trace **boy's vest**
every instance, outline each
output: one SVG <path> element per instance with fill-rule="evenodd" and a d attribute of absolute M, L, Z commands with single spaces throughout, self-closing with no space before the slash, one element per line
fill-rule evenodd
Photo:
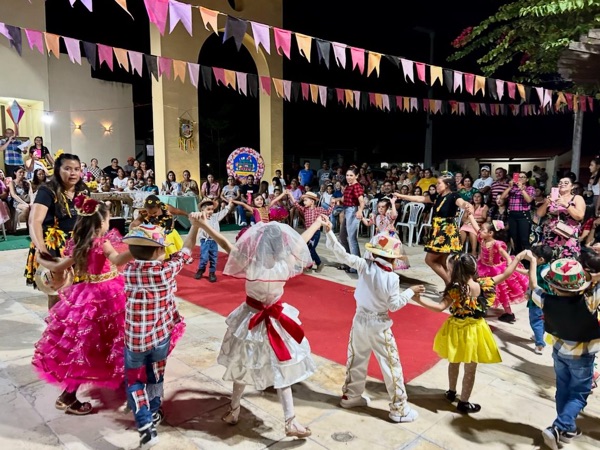
<path fill-rule="evenodd" d="M 560 339 L 565 340 L 579 342 L 588 342 L 596 339 L 600 339 L 600 325 L 598 322 L 598 312 L 591 313 L 587 307 L 584 294 L 580 294 L 570 297 L 560 296 L 545 294 L 543 308 L 545 327 L 546 332 Z"/>

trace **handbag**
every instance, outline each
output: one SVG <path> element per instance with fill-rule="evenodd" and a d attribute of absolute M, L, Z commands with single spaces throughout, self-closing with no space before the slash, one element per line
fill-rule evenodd
<path fill-rule="evenodd" d="M 554 231 L 553 229 L 554 233 L 566 239 L 569 239 L 575 237 L 576 232 L 576 228 L 571 226 L 560 220 L 555 224 Z"/>

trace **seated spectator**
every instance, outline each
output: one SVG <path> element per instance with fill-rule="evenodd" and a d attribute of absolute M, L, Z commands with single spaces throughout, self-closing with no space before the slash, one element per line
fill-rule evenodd
<path fill-rule="evenodd" d="M 30 147 L 29 152 L 30 156 L 33 152 L 37 152 L 38 157 L 40 161 L 45 167 L 49 171 L 53 169 L 54 163 L 54 159 L 50 152 L 46 146 L 44 146 L 43 139 L 41 136 L 36 136 L 34 139 L 34 145 Z"/>
<path fill-rule="evenodd" d="M 161 195 L 176 195 L 180 192 L 181 188 L 180 184 L 176 180 L 176 174 L 172 171 L 167 172 L 167 180 L 162 183 L 161 190 Z"/>
<path fill-rule="evenodd" d="M 154 177 L 150 176 L 146 178 L 146 184 L 142 189 L 142 191 L 151 193 L 155 195 L 159 195 L 159 190 L 158 186 L 154 184 Z"/>
<path fill-rule="evenodd" d="M 111 184 L 116 177 L 117 179 L 118 173 L 118 169 L 124 170 L 118 164 L 118 159 L 116 158 L 112 158 L 111 161 L 111 165 L 108 166 L 103 169 L 105 176 L 109 176 L 111 178 L 110 179 Z"/>
<path fill-rule="evenodd" d="M 31 182 L 33 197 L 31 201 L 32 204 L 34 199 L 37 191 L 40 186 L 46 183 L 47 179 L 47 177 L 46 173 L 43 169 L 39 169 L 34 172 L 34 176 L 32 181 Z"/>
<path fill-rule="evenodd" d="M 127 158 L 127 163 L 123 168 L 126 173 L 127 176 L 131 176 L 135 169 L 136 169 L 134 164 L 135 162 L 135 158 L 131 156 Z"/>
<path fill-rule="evenodd" d="M 282 185 L 282 180 L 280 177 L 276 176 L 272 178 L 272 182 L 269 186 L 269 194 L 273 194 L 273 192 L 275 188 L 279 188 L 282 193 L 285 188 L 283 184 Z"/>
<path fill-rule="evenodd" d="M 230 200 L 236 200 L 236 201 L 240 199 L 240 193 L 239 188 L 236 184 L 235 178 L 232 176 L 227 177 L 227 184 L 222 188 L 220 197 L 221 201 L 221 208 L 225 208 L 228 207 Z M 234 212 L 234 209 L 230 209 L 228 214 L 225 219 L 230 223 L 230 214 Z"/>
<path fill-rule="evenodd" d="M 146 179 L 151 176 L 153 178 L 154 178 L 154 174 L 153 170 L 149 167 L 146 161 L 141 161 L 140 163 L 140 167 L 144 172 L 144 178 L 146 178 Z"/>
<path fill-rule="evenodd" d="M 6 227 L 8 231 L 12 231 L 11 227 L 10 218 L 10 211 L 8 205 L 9 193 L 9 189 L 5 182 L 5 176 L 4 171 L 0 170 L 0 223 L 7 223 Z"/>
<path fill-rule="evenodd" d="M 139 168 L 134 171 L 133 177 L 135 186 L 135 187 L 140 190 L 146 185 L 146 181 L 144 177 L 144 171 Z"/>
<path fill-rule="evenodd" d="M 96 158 L 92 158 L 90 162 L 90 166 L 88 168 L 88 173 L 91 173 L 94 178 L 93 179 L 98 182 L 100 178 L 103 174 L 102 169 L 98 167 L 98 161 Z"/>
<path fill-rule="evenodd" d="M 114 189 L 120 192 L 124 191 L 124 190 L 127 186 L 129 178 L 127 178 L 125 170 L 123 168 L 119 168 L 117 171 L 117 176 L 118 177 L 114 178 L 113 183 Z"/>
<path fill-rule="evenodd" d="M 14 176 L 9 185 L 9 189 L 12 202 L 12 207 L 14 210 L 19 222 L 27 222 L 29 215 L 31 199 L 33 194 L 31 185 L 25 178 L 25 169 L 21 167 L 14 172 Z"/>
<path fill-rule="evenodd" d="M 325 192 L 323 192 L 320 198 L 320 206 L 326 209 L 328 209 L 330 204 L 332 204 L 334 191 L 334 186 L 331 184 L 327 184 L 325 187 Z"/>
<path fill-rule="evenodd" d="M 181 183 L 181 190 L 184 195 L 191 195 L 200 196 L 200 190 L 198 184 L 195 180 L 191 179 L 191 173 L 187 170 L 183 170 L 183 180 Z"/>
<path fill-rule="evenodd" d="M 494 204 L 489 208 L 487 222 L 497 221 L 503 221 L 505 229 L 508 229 L 508 209 L 506 205 L 506 200 L 500 195 L 498 195 Z"/>
<path fill-rule="evenodd" d="M 35 149 L 35 147 L 31 147 L 29 154 L 30 158 L 25 161 L 24 166 L 26 173 L 26 179 L 29 181 L 33 180 L 34 176 L 34 172 L 38 170 L 43 170 L 49 176 L 49 170 L 43 160 L 41 156 L 43 151 Z"/>
<path fill-rule="evenodd" d="M 473 178 L 469 175 L 465 175 L 462 180 L 464 186 L 457 191 L 459 195 L 464 201 L 471 202 L 474 194 L 479 191 L 473 187 Z"/>

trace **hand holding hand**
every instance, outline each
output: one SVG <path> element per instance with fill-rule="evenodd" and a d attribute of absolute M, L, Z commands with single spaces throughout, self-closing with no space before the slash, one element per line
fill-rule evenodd
<path fill-rule="evenodd" d="M 409 287 L 416 295 L 420 295 L 420 294 L 425 292 L 425 286 L 421 284 L 422 285 L 414 285 Z"/>
<path fill-rule="evenodd" d="M 330 221 L 328 216 L 324 215 L 320 215 L 319 218 L 326 231 L 327 232 L 331 231 L 332 227 L 332 223 Z"/>

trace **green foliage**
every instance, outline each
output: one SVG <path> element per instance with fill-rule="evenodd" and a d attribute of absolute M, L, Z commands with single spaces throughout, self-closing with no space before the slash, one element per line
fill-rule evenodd
<path fill-rule="evenodd" d="M 518 64 L 518 70 L 522 75 L 516 81 L 538 83 L 549 79 L 560 80 L 557 72 L 558 60 L 561 54 L 571 41 L 576 41 L 591 29 L 600 27 L 600 0 L 519 0 L 501 6 L 495 14 L 489 17 L 473 28 L 465 30 L 452 44 L 457 50 L 448 60 L 455 61 L 470 56 L 475 56 L 484 75 L 492 76 L 501 68 L 511 64 Z"/>

